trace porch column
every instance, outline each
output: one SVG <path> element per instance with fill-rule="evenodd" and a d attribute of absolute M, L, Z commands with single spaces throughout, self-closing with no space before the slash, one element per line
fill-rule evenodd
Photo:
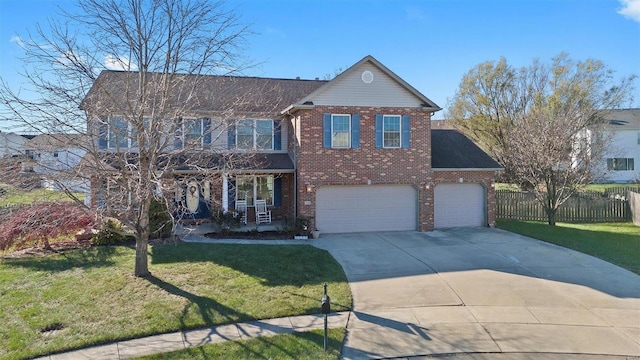
<path fill-rule="evenodd" d="M 222 208 L 225 213 L 229 210 L 228 187 L 229 185 L 228 181 L 228 177 L 225 175 L 223 175 L 222 180 Z"/>

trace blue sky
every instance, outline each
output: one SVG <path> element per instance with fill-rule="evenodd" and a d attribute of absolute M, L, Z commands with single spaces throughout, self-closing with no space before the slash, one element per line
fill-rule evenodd
<path fill-rule="evenodd" d="M 249 39 L 247 55 L 262 64 L 245 74 L 253 76 L 312 79 L 334 73 L 337 69 L 344 69 L 367 55 L 372 55 L 443 108 L 455 93 L 463 74 L 479 63 L 504 56 L 511 65 L 526 66 L 535 58 L 546 60 L 565 51 L 575 60 L 599 59 L 615 71 L 617 77 L 640 73 L 640 0 L 425 0 L 421 1 L 381 0 L 336 1 L 231 0 L 228 5 L 235 6 L 242 19 L 257 33 Z M 15 36 L 27 37 L 27 30 L 33 30 L 37 22 L 45 26 L 48 17 L 55 15 L 57 6 L 68 7 L 73 3 L 67 0 L 0 0 L 0 77 L 17 88 L 22 80 L 14 74 L 21 66 L 17 58 L 21 52 Z M 633 102 L 626 106 L 640 107 L 640 82 L 636 84 Z M 443 117 L 440 111 L 435 118 Z"/>

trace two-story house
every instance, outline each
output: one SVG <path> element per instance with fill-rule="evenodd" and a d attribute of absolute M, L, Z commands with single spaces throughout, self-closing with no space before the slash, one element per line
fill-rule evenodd
<path fill-rule="evenodd" d="M 610 182 L 627 183 L 640 181 L 640 170 L 635 163 L 640 157 L 640 109 L 616 109 L 604 112 L 604 119 L 608 122 L 605 126 L 605 137 L 610 141 L 606 150 L 605 148 L 605 155 L 600 166 L 606 169 L 605 181 Z"/>
<path fill-rule="evenodd" d="M 175 149 L 194 139 L 206 155 L 173 170 L 176 203 L 194 218 L 206 218 L 213 206 L 232 211 L 238 202 L 246 202 L 249 222 L 253 221 L 253 207 L 258 200 L 265 200 L 275 219 L 305 217 L 322 233 L 415 230 L 425 231 L 440 227 L 493 225 L 495 221 L 494 176 L 500 166 L 460 133 L 453 131 L 431 131 L 430 118 L 440 107 L 371 56 L 367 56 L 330 81 L 211 76 L 199 77 L 197 104 L 189 108 L 189 113 L 178 114 L 170 131 L 176 138 Z M 106 153 L 132 149 L 136 145 L 116 133 L 130 131 L 125 120 L 116 114 L 91 113 L 91 103 L 99 102 L 101 88 L 118 86 L 127 72 L 104 71 L 83 103 L 91 119 L 101 118 L 107 127 L 91 126 L 98 135 L 97 146 Z M 99 204 L 100 182 L 94 182 L 92 196 L 94 205 Z M 434 159 L 435 147 L 440 158 Z M 243 162 L 243 156 L 252 160 Z"/>

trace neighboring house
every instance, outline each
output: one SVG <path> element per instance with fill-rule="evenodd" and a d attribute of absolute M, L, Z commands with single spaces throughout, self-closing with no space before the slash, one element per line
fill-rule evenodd
<path fill-rule="evenodd" d="M 28 136 L 19 135 L 11 132 L 0 132 L 0 158 L 11 156 L 17 156 L 25 154 L 24 143 L 29 140 Z"/>
<path fill-rule="evenodd" d="M 601 166 L 606 169 L 605 181 L 609 182 L 624 183 L 636 182 L 640 181 L 640 171 L 638 161 L 640 158 L 640 109 L 617 109 L 607 111 L 604 116 L 608 123 L 605 128 L 605 137 L 610 138 L 609 148 L 605 150 L 605 155 L 603 160 Z"/>
<path fill-rule="evenodd" d="M 43 174 L 70 170 L 78 164 L 86 152 L 86 147 L 89 139 L 86 135 L 78 134 L 41 134 L 24 143 L 24 148 L 29 158 L 34 160 L 35 164 L 33 170 L 38 173 Z"/>
<path fill-rule="evenodd" d="M 79 163 L 85 154 L 87 145 L 90 140 L 86 135 L 78 134 L 40 134 L 25 142 L 24 146 L 26 154 L 31 161 L 30 166 L 35 173 L 42 175 L 42 187 L 51 190 L 59 190 L 64 189 L 76 192 L 87 192 L 89 189 L 89 185 L 85 179 L 81 179 L 75 172 L 75 168 Z"/>
<path fill-rule="evenodd" d="M 195 218 L 208 217 L 213 203 L 225 210 L 233 210 L 237 201 L 247 201 L 249 222 L 254 221 L 254 203 L 265 199 L 274 219 L 310 218 L 312 226 L 325 233 L 374 231 L 429 230 L 440 227 L 494 225 L 495 219 L 494 174 L 500 167 L 468 139 L 456 132 L 431 131 L 431 114 L 442 109 L 371 56 L 367 56 L 330 81 L 216 76 L 199 77 L 197 106 L 173 121 L 177 123 L 175 148 L 194 138 L 203 149 L 211 149 L 212 156 L 174 172 L 177 187 L 175 201 Z M 96 144 L 106 155 L 118 151 L 135 151 L 135 145 L 126 140 L 118 142 L 109 129 L 130 130 L 121 116 L 102 114 L 93 110 L 93 104 L 101 103 L 101 89 L 110 88 L 113 94 L 124 82 L 126 72 L 103 71 L 82 104 L 89 117 L 89 128 L 97 137 Z M 218 155 L 221 151 L 241 157 L 249 151 L 258 153 L 251 166 L 238 166 L 227 172 Z M 98 206 L 109 183 L 95 180 L 92 184 L 92 205 Z M 219 133 L 208 133 L 220 123 L 230 121 L 232 125 Z M 195 203 L 187 201 L 189 197 L 200 200 Z M 191 76 L 185 75 L 183 81 L 188 82 Z M 228 113 L 231 102 L 233 114 Z M 103 128 L 105 122 L 113 126 Z"/>

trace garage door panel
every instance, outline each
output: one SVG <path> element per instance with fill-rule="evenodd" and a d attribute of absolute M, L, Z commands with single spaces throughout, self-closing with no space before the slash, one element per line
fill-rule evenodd
<path fill-rule="evenodd" d="M 435 187 L 434 196 L 434 228 L 440 228 L 455 227 L 484 226 L 486 221 L 485 218 L 485 189 L 479 184 L 456 184 L 439 184 Z"/>
<path fill-rule="evenodd" d="M 415 230 L 417 226 L 417 192 L 412 186 L 373 186 L 328 186 L 318 189 L 316 200 L 316 225 L 321 232 L 329 233 L 379 231 L 394 231 Z"/>

